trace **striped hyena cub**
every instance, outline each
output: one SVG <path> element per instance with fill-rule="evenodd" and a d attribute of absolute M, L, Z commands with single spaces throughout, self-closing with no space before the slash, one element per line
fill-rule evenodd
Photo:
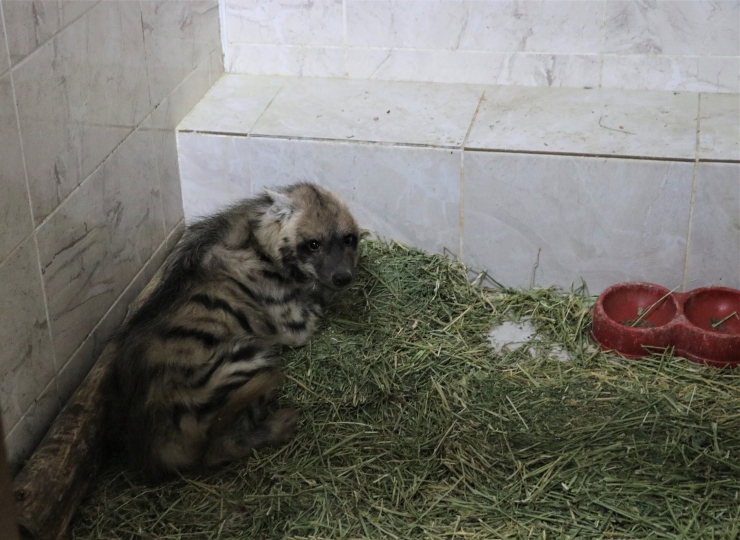
<path fill-rule="evenodd" d="M 279 345 L 304 345 L 315 330 L 324 305 L 334 292 L 346 288 L 353 278 L 358 257 L 359 228 L 346 206 L 326 190 L 311 184 L 298 184 L 239 203 L 221 213 L 191 225 L 164 267 L 163 277 L 146 302 L 126 321 L 115 341 L 116 351 L 111 378 L 110 423 L 115 446 L 124 450 L 134 466 L 154 478 L 175 471 L 214 465 L 242 458 L 258 447 L 283 443 L 292 435 L 298 412 L 284 408 L 271 413 L 267 409 L 283 379 L 275 351 Z"/>

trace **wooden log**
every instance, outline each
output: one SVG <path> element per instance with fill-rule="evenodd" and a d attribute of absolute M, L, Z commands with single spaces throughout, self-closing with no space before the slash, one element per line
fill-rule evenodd
<path fill-rule="evenodd" d="M 107 348 L 76 392 L 60 413 L 35 452 L 15 480 L 15 496 L 18 506 L 18 518 L 22 537 L 35 540 L 60 540 L 66 537 L 67 529 L 80 503 L 99 468 L 101 460 L 101 437 L 104 413 L 104 394 L 101 390 L 108 371 L 111 350 Z"/>
<path fill-rule="evenodd" d="M 14 481 L 14 492 L 16 501 L 19 526 L 22 540 L 62 540 L 67 538 L 68 527 L 97 473 L 101 463 L 105 401 L 105 383 L 113 355 L 113 347 L 108 344 L 92 369 L 57 417 L 34 453 Z M 161 274 L 159 270 L 136 300 L 129 306 L 128 314 L 133 313 L 145 300 L 159 281 Z"/>
<path fill-rule="evenodd" d="M 0 540 L 18 540 L 18 528 L 16 516 L 15 506 L 11 489 L 11 481 L 9 469 L 7 463 L 7 455 L 4 444 L 4 440 L 0 437 Z M 4 432 L 2 424 L 2 420 L 0 417 L 0 434 Z"/>

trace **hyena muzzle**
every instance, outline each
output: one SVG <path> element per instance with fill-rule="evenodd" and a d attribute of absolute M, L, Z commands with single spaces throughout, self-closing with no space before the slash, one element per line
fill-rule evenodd
<path fill-rule="evenodd" d="M 109 441 L 125 453 L 132 466 L 154 479 L 178 471 L 212 466 L 242 458 L 256 448 L 284 443 L 292 435 L 298 416 L 295 410 L 274 408 L 274 398 L 283 377 L 276 353 L 280 345 L 301 346 L 311 337 L 328 299 L 352 282 L 359 255 L 359 228 L 346 206 L 327 191 L 313 184 L 298 184 L 243 201 L 218 214 L 191 225 L 163 268 L 162 279 L 142 306 L 129 317 L 114 340 L 116 352 L 110 379 Z"/>

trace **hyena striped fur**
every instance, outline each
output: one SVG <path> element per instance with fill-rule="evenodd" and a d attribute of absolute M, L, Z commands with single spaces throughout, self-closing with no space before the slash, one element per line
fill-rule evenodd
<path fill-rule="evenodd" d="M 124 451 L 134 467 L 155 479 L 173 472 L 216 465 L 242 458 L 258 447 L 281 444 L 290 438 L 298 417 L 295 410 L 268 411 L 283 377 L 276 352 L 280 345 L 299 346 L 305 344 L 315 330 L 325 304 L 333 294 L 351 284 L 359 256 L 358 241 L 360 231 L 348 208 L 329 192 L 313 184 L 302 183 L 242 201 L 228 210 L 191 225 L 164 266 L 162 280 L 145 303 L 124 323 L 114 342 L 116 350 L 112 371 L 109 426 L 114 444 Z"/>

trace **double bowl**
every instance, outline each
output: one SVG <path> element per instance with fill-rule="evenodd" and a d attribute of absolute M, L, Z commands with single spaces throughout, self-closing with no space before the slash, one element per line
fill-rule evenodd
<path fill-rule="evenodd" d="M 740 290 L 720 287 L 703 287 L 684 293 L 676 293 L 658 285 L 647 283 L 622 283 L 608 288 L 599 297 L 593 309 L 592 337 L 603 349 L 616 351 L 628 358 L 641 358 L 653 352 L 672 347 L 677 354 L 693 361 L 719 367 L 735 367 L 740 365 Z"/>

